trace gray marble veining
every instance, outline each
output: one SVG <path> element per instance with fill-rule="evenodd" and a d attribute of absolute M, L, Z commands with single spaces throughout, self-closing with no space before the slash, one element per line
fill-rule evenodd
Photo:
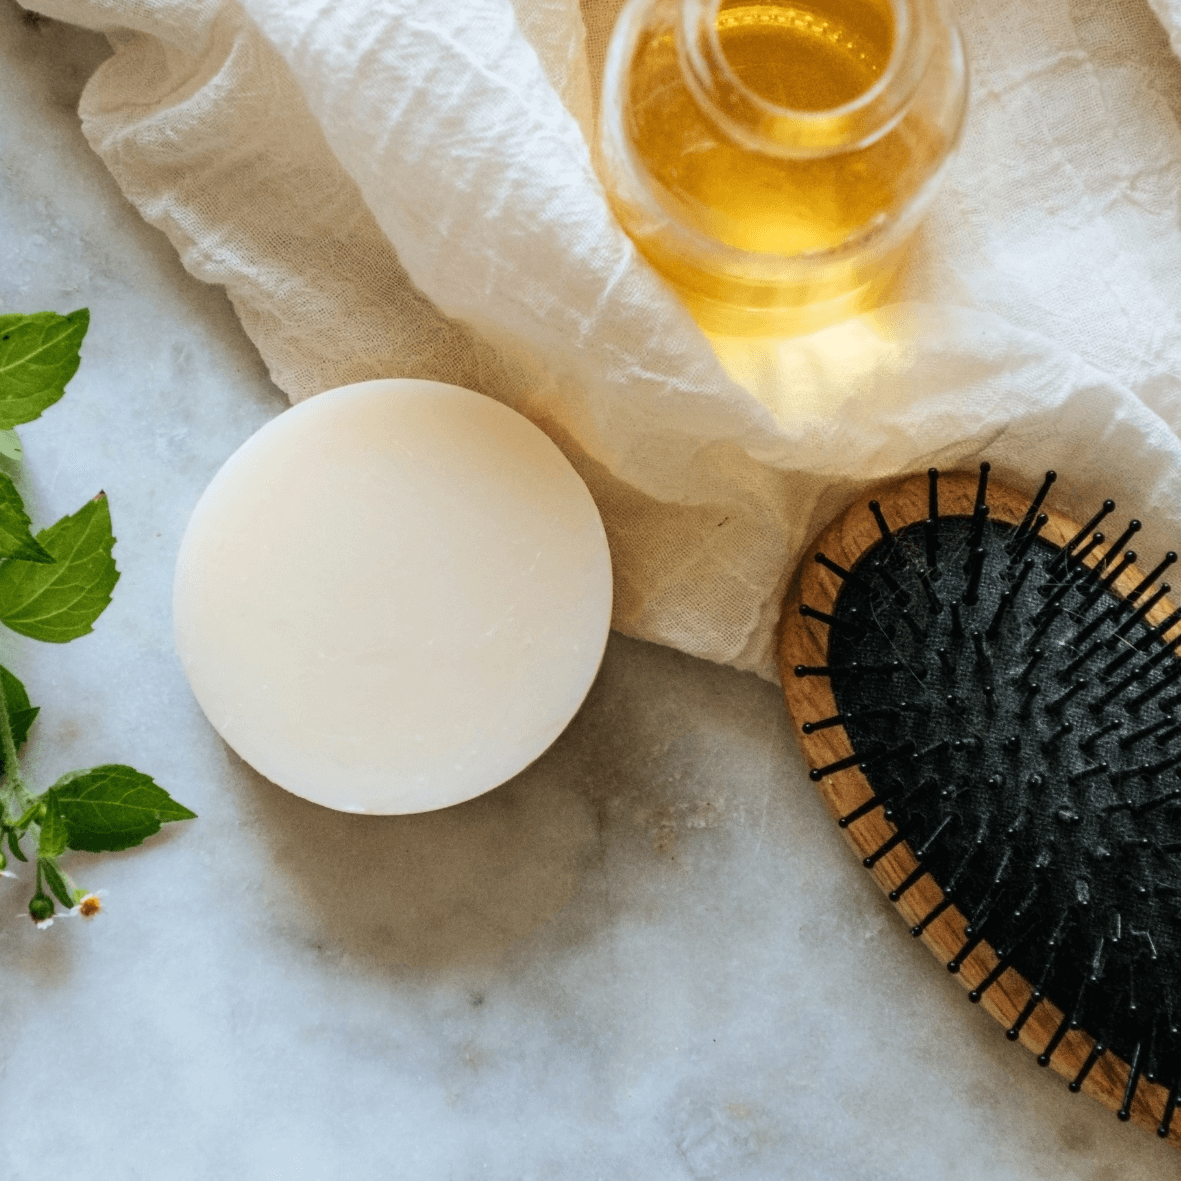
<path fill-rule="evenodd" d="M 20 916 L 29 882 L 0 882 L 0 1112 L 0 1176 L 11 1181 L 411 1178 L 877 1181 L 1158 1181 L 1178 1175 L 1175 1153 L 1103 1112 L 1017 1050 L 915 941 L 848 852 L 805 775 L 773 685 L 615 635 L 591 697 L 564 737 L 528 771 L 488 796 L 436 815 L 375 819 L 331 813 L 288 795 L 251 772 L 215 737 L 189 693 L 170 643 L 171 564 L 189 511 L 216 468 L 253 430 L 284 408 L 222 294 L 189 278 L 162 237 L 136 217 L 81 137 L 74 109 L 84 79 L 106 52 L 102 38 L 49 22 L 27 23 L 11 0 L 0 0 L 0 310 L 92 308 L 83 366 L 63 402 L 26 428 L 22 491 L 42 526 L 104 488 L 110 496 L 123 578 L 94 635 L 62 648 L 0 636 L 3 654 L 43 707 L 28 761 L 37 782 L 79 765 L 122 760 L 149 772 L 201 815 L 136 851 L 67 863 L 83 884 L 108 889 L 104 915 L 38 932 Z"/>

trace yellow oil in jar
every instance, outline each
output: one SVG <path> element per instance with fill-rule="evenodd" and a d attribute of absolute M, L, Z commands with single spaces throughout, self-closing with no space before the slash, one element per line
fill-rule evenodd
<path fill-rule="evenodd" d="M 813 3 L 727 3 L 723 0 L 714 17 L 718 45 L 730 75 L 760 100 L 810 126 L 807 151 L 780 150 L 773 141 L 751 147 L 750 138 L 732 133 L 687 82 L 683 49 L 675 28 L 662 28 L 637 42 L 626 72 L 621 128 L 657 202 L 675 222 L 717 245 L 716 257 L 704 259 L 683 248 L 684 236 L 664 232 L 657 220 L 632 208 L 624 194 L 612 193 L 617 213 L 642 252 L 672 282 L 702 325 L 719 333 L 795 333 L 857 313 L 875 302 L 902 258 L 902 235 L 889 232 L 950 150 L 955 131 L 929 119 L 921 103 L 899 116 L 882 134 L 867 133 L 840 113 L 871 91 L 887 71 L 896 39 L 890 0 L 819 0 Z"/>

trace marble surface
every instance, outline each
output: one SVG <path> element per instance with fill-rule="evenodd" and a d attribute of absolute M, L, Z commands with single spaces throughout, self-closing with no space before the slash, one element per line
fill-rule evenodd
<path fill-rule="evenodd" d="M 108 890 L 104 915 L 39 931 L 21 916 L 29 881 L 1 882 L 0 1176 L 7 1181 L 173 1179 L 665 1179 L 1158 1181 L 1178 1175 L 1176 1153 L 1076 1096 L 1014 1046 L 916 941 L 848 852 L 805 776 L 774 685 L 614 635 L 590 698 L 568 731 L 536 765 L 490 795 L 444 812 L 400 819 L 336 815 L 288 795 L 253 773 L 218 740 L 191 697 L 171 647 L 171 568 L 188 513 L 216 468 L 254 429 L 285 408 L 222 294 L 189 278 L 160 234 L 141 223 L 82 140 L 74 110 L 81 85 L 106 51 L 101 37 L 24 17 L 11 0 L 0 0 L 0 310 L 92 308 L 83 366 L 63 401 L 21 432 L 27 453 L 20 485 L 41 526 L 105 488 L 111 500 L 123 577 L 94 635 L 62 648 L 0 635 L 2 653 L 43 707 L 27 760 L 35 783 L 77 766 L 121 760 L 149 772 L 201 816 L 126 854 L 66 862 L 81 883 Z"/>

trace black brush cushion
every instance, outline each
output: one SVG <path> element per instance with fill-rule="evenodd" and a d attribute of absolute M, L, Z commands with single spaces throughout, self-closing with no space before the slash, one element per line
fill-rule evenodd
<path fill-rule="evenodd" d="M 830 641 L 831 686 L 869 785 L 924 866 L 968 920 L 969 940 L 987 940 L 1001 958 L 1103 1045 L 1170 1087 L 1181 1073 L 1181 960 L 1181 725 L 1172 721 L 1181 663 L 1135 614 L 1136 606 L 1118 599 L 1101 585 L 1104 570 L 1065 560 L 1060 549 L 1027 537 L 1019 555 L 1010 554 L 1019 531 L 1007 524 L 948 517 L 907 527 L 867 551 L 838 596 Z M 937 554 L 938 581 L 928 575 L 930 555 Z M 973 569 L 972 549 L 986 551 Z"/>

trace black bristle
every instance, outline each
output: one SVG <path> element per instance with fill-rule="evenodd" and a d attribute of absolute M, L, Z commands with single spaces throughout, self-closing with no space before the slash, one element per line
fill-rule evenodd
<path fill-rule="evenodd" d="M 1123 719 L 1112 719 L 1093 731 L 1084 738 L 1079 741 L 1079 749 L 1084 752 L 1088 752 L 1099 739 L 1122 728 L 1124 724 Z"/>
<path fill-rule="evenodd" d="M 879 502 L 875 500 L 870 500 L 867 505 L 873 515 L 887 547 L 888 552 L 892 554 L 894 547 L 894 538 L 891 530 L 885 519 Z"/>
<path fill-rule="evenodd" d="M 1142 526 L 1140 520 L 1132 519 L 1127 528 L 1111 546 L 1094 568 L 1097 574 L 1102 574 L 1109 568 L 1112 557 L 1122 549 L 1135 533 L 1141 530 Z"/>
<path fill-rule="evenodd" d="M 991 470 L 991 466 L 987 461 L 981 463 L 979 469 L 979 476 L 974 509 L 977 514 L 981 508 L 986 507 L 987 490 L 989 474 Z"/>
<path fill-rule="evenodd" d="M 1044 998 L 1042 993 L 1036 990 L 1031 995 L 1025 1006 L 1018 1015 L 1013 1024 L 1006 1032 L 1006 1037 L 1013 1042 L 1019 1038 L 1021 1030 L 1028 1021 L 1037 1007 Z"/>
<path fill-rule="evenodd" d="M 1067 543 L 1058 555 L 1050 562 L 1051 569 L 1064 563 L 1069 559 L 1079 544 L 1115 509 L 1116 503 L 1109 499 L 1104 501 L 1102 506 L 1092 519 L 1085 524 Z"/>
<path fill-rule="evenodd" d="M 1174 683 L 1181 677 L 1181 660 L 1176 668 L 1171 670 L 1161 678 L 1128 701 L 1127 708 L 1132 712 L 1138 712 L 1140 708 L 1155 696 Z"/>
<path fill-rule="evenodd" d="M 1024 695 L 1021 699 L 1016 712 L 1019 718 L 1028 718 L 1031 714 L 1034 699 L 1041 689 L 1040 683 L 1036 682 L 1029 682 L 1025 687 Z"/>
<path fill-rule="evenodd" d="M 1077 680 L 1067 690 L 1058 697 L 1046 703 L 1044 707 L 1047 713 L 1059 714 L 1071 699 L 1087 687 L 1087 681 Z"/>
<path fill-rule="evenodd" d="M 1125 736 L 1119 740 L 1118 745 L 1121 750 L 1125 750 L 1134 744 L 1172 724 L 1172 718 L 1165 717 Z"/>
<path fill-rule="evenodd" d="M 1099 581 L 1098 585 L 1093 588 L 1084 600 L 1080 610 L 1084 614 L 1090 612 L 1093 607 L 1099 600 L 1115 583 L 1125 570 L 1135 562 L 1137 556 L 1135 551 L 1129 550 L 1124 555 L 1116 566 Z"/>
<path fill-rule="evenodd" d="M 888 896 L 891 901 L 896 902 L 928 872 L 923 866 L 919 864 L 899 885 L 889 892 Z"/>
<path fill-rule="evenodd" d="M 1174 551 L 1168 551 L 1162 561 L 1131 590 L 1127 596 L 1127 602 L 1135 603 L 1146 589 L 1155 582 L 1166 569 L 1177 561 L 1178 554 Z"/>
<path fill-rule="evenodd" d="M 1117 1113 L 1118 1118 L 1122 1121 L 1130 1120 L 1131 1108 L 1142 1073 L 1143 1057 L 1143 1042 L 1138 1042 L 1133 1053 L 1129 1078 L 1121 1107 Z"/>
<path fill-rule="evenodd" d="M 1181 632 L 1167 644 L 1147 658 L 1139 668 L 1139 671 L 1143 677 L 1152 671 L 1171 656 L 1181 645 Z"/>
<path fill-rule="evenodd" d="M 1098 670 L 1097 676 L 1099 680 L 1106 681 L 1130 662 L 1138 655 L 1137 648 L 1131 645 L 1126 645 L 1108 663 Z"/>
<path fill-rule="evenodd" d="M 1034 648 L 1030 654 L 1027 662 L 1014 680 L 1014 684 L 1023 684 L 1027 682 L 1035 667 L 1042 658 L 1044 654 L 1044 650 L 1040 648 Z"/>
<path fill-rule="evenodd" d="M 1014 591 L 1010 589 L 1002 592 L 991 621 L 985 633 L 988 639 L 992 640 L 996 638 L 1004 621 L 1005 617 L 1012 607 L 1015 597 Z"/>
<path fill-rule="evenodd" d="M 953 974 L 957 974 L 968 957 L 984 939 L 984 933 L 979 933 L 967 938 L 951 961 L 947 965 L 948 971 Z"/>
<path fill-rule="evenodd" d="M 1089 660 L 1105 650 L 1104 641 L 1096 641 L 1094 644 L 1080 652 L 1072 661 L 1061 669 L 1058 679 L 1065 681 L 1072 679 Z"/>
<path fill-rule="evenodd" d="M 854 809 L 839 818 L 838 825 L 844 828 L 867 815 L 885 803 L 887 797 L 875 794 Z"/>
<path fill-rule="evenodd" d="M 988 504 L 979 504 L 973 515 L 971 529 L 969 536 L 968 549 L 974 551 L 981 547 L 984 537 L 985 526 L 989 516 L 990 510 Z"/>
<path fill-rule="evenodd" d="M 827 677 L 831 676 L 833 669 L 829 666 L 808 666 L 800 664 L 795 666 L 794 671 L 794 675 L 798 678 L 809 676 L 823 676 Z"/>
<path fill-rule="evenodd" d="M 1036 564 L 1034 558 L 1026 558 L 1021 567 L 1016 578 L 1015 578 L 1010 586 L 1009 591 L 1013 597 L 1014 601 L 1018 598 L 1029 576 L 1032 572 Z"/>
<path fill-rule="evenodd" d="M 1069 1031 L 1071 1026 L 1071 1019 L 1069 1015 L 1064 1015 L 1046 1047 L 1037 1059 L 1039 1065 L 1044 1067 L 1048 1066 L 1052 1057 L 1058 1046 Z"/>
<path fill-rule="evenodd" d="M 1099 697 L 1088 703 L 1087 707 L 1093 715 L 1097 716 L 1110 706 L 1115 700 L 1140 679 L 1141 674 L 1139 669 L 1134 669 Z"/>
<path fill-rule="evenodd" d="M 972 547 L 968 561 L 965 564 L 964 569 L 967 576 L 967 583 L 961 602 L 967 606 L 975 606 L 978 601 L 978 595 L 980 583 L 983 574 L 987 552 L 981 547 Z"/>
<path fill-rule="evenodd" d="M 938 483 L 939 471 L 933 467 L 928 470 L 928 519 L 925 527 L 927 564 L 933 580 L 937 581 L 942 577 L 938 565 L 938 526 L 939 512 Z"/>
<path fill-rule="evenodd" d="M 812 781 L 818 781 L 828 775 L 857 766 L 862 762 L 862 757 L 855 753 L 853 755 L 846 757 L 824 766 L 812 769 L 809 774 Z"/>
<path fill-rule="evenodd" d="M 1097 1061 L 1106 1051 L 1106 1047 L 1100 1043 L 1096 1042 L 1073 1081 L 1069 1085 L 1070 1091 L 1077 1093 L 1081 1090 L 1086 1078 L 1090 1073 Z"/>
<path fill-rule="evenodd" d="M 952 620 L 951 633 L 952 640 L 962 640 L 965 634 L 961 616 L 961 605 L 958 600 L 951 603 L 951 616 Z"/>
<path fill-rule="evenodd" d="M 908 605 L 911 597 L 894 577 L 883 560 L 874 564 L 873 571 L 883 582 L 896 602 L 903 606 Z"/>
<path fill-rule="evenodd" d="M 844 620 L 816 609 L 807 604 L 801 604 L 798 611 L 801 616 L 815 620 L 833 628 L 845 631 L 849 634 L 861 634 L 865 629 L 858 623 Z"/>
<path fill-rule="evenodd" d="M 1096 764 L 1085 767 L 1073 773 L 1067 777 L 1067 783 L 1071 786 L 1075 786 L 1085 780 L 1100 774 L 1107 774 L 1110 765 L 1106 762 L 1101 762 Z"/>
<path fill-rule="evenodd" d="M 1043 740 L 1043 747 L 1048 749 L 1061 740 L 1074 732 L 1074 723 L 1068 720 L 1063 722 Z"/>
<path fill-rule="evenodd" d="M 1033 621 L 1034 625 L 1026 642 L 1027 651 L 1031 650 L 1033 645 L 1041 641 L 1043 636 L 1049 633 L 1062 615 L 1061 607 L 1054 607 L 1043 615 L 1035 616 Z"/>
<path fill-rule="evenodd" d="M 847 583 L 856 587 L 872 599 L 879 597 L 879 592 L 866 580 L 844 568 L 821 552 L 817 552 L 814 556 L 815 562 L 829 570 Z"/>
<path fill-rule="evenodd" d="M 1006 956 L 1002 956 L 996 965 L 977 987 L 971 990 L 967 996 L 972 1003 L 979 1003 L 990 988 L 999 981 L 1000 977 L 1011 967 L 1011 960 Z"/>
<path fill-rule="evenodd" d="M 915 855 L 920 861 L 935 844 L 940 840 L 944 833 L 959 818 L 954 814 L 944 818 L 940 824 L 915 850 Z"/>
<path fill-rule="evenodd" d="M 1096 531 L 1085 546 L 1067 558 L 1067 567 L 1075 571 L 1076 576 L 1086 572 L 1091 568 L 1086 566 L 1086 559 L 1105 542 L 1106 538 L 1102 531 Z"/>
<path fill-rule="evenodd" d="M 1102 627 L 1119 616 L 1120 612 L 1120 604 L 1114 602 L 1102 611 L 1093 614 L 1090 620 L 1081 627 L 1067 642 L 1070 647 L 1077 649 L 1083 644 Z M 1110 638 L 1106 637 L 1098 643 L 1097 647 L 1105 647 Z"/>
<path fill-rule="evenodd" d="M 1167 1138 L 1170 1131 L 1173 1117 L 1181 1095 L 1181 1072 L 1178 1072 L 1169 1091 L 1161 1121 L 1157 1129 L 1158 1135 L 1163 1138 Z"/>
<path fill-rule="evenodd" d="M 1171 584 L 1165 583 L 1139 607 L 1135 610 L 1129 618 L 1117 627 L 1113 633 L 1113 638 L 1122 638 L 1135 628 L 1149 613 L 1157 603 L 1171 591 Z"/>
<path fill-rule="evenodd" d="M 818 720 L 813 722 L 806 722 L 802 724 L 801 728 L 804 734 L 810 734 L 814 732 L 839 725 L 843 725 L 847 719 L 846 715 L 838 713 L 827 718 Z"/>
<path fill-rule="evenodd" d="M 898 828 L 896 832 L 889 837 L 872 853 L 863 859 L 863 865 L 867 868 L 872 868 L 880 860 L 905 840 L 908 834 L 909 829 L 917 826 L 918 821 L 914 821 L 910 825 Z"/>
<path fill-rule="evenodd" d="M 1019 525 L 1012 544 L 1014 548 L 1020 543 L 1029 529 L 1056 478 L 1056 472 L 1051 470 L 1046 472 L 1042 486 L 1034 497 L 1022 521 Z"/>
<path fill-rule="evenodd" d="M 934 920 L 952 905 L 952 900 L 946 896 L 938 903 L 915 925 L 910 930 L 910 934 L 916 938 L 920 936 Z"/>
<path fill-rule="evenodd" d="M 1161 641 L 1165 635 L 1181 620 L 1181 608 L 1178 608 L 1163 620 L 1150 629 L 1139 639 L 1133 645 L 1136 651 L 1145 651 Z"/>
<path fill-rule="evenodd" d="M 1024 537 L 1014 550 L 1010 558 L 1009 565 L 1012 566 L 1022 559 L 1032 546 L 1041 530 L 1049 519 L 1048 514 L 1042 513 L 1037 518 L 1033 527 Z"/>

